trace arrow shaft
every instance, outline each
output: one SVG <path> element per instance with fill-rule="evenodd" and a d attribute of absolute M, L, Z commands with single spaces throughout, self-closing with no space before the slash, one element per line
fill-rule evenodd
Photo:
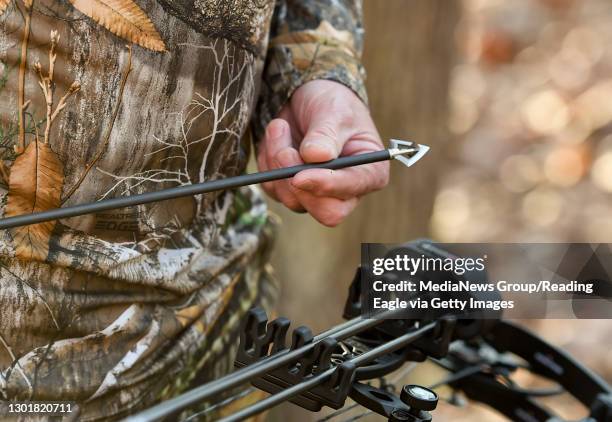
<path fill-rule="evenodd" d="M 237 188 L 243 186 L 256 184 L 293 177 L 297 173 L 304 170 L 320 168 L 333 170 L 388 160 L 392 158 L 388 149 L 375 152 L 340 158 L 323 163 L 307 164 L 242 175 L 195 184 L 171 188 L 158 191 L 103 200 L 90 203 L 0 219 L 0 229 L 5 229 L 61 219 L 139 205 L 212 192 Z"/>

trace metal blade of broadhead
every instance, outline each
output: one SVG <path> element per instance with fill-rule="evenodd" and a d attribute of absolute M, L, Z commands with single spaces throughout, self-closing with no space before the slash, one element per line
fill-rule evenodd
<path fill-rule="evenodd" d="M 416 142 L 393 139 L 390 141 L 392 148 L 392 157 L 396 159 L 408 167 L 410 167 L 418 161 L 429 151 L 430 147 L 425 145 L 414 143 Z"/>

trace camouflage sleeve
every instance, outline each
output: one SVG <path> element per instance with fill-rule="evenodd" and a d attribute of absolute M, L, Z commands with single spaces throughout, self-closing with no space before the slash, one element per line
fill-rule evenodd
<path fill-rule="evenodd" d="M 362 0 L 277 0 L 270 36 L 270 42 L 263 77 L 262 90 L 254 122 L 256 134 L 261 135 L 268 122 L 275 117 L 296 89 L 307 82 L 317 79 L 324 79 L 337 81 L 352 89 L 366 103 L 367 97 L 364 84 L 365 73 L 360 61 L 363 43 L 362 10 Z"/>

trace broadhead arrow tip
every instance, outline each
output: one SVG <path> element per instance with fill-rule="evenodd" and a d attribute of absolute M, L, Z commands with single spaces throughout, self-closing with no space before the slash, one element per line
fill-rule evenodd
<path fill-rule="evenodd" d="M 391 142 L 392 147 L 390 150 L 391 157 L 401 162 L 408 167 L 412 166 L 418 161 L 430 150 L 430 146 L 414 143 L 416 142 L 392 139 Z"/>

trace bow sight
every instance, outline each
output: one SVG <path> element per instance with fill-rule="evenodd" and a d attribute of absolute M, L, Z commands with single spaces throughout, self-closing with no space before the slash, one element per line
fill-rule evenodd
<path fill-rule="evenodd" d="M 514 323 L 501 319 L 501 312 L 491 319 L 491 314 L 467 319 L 449 315 L 427 319 L 393 319 L 393 310 L 375 320 L 361 317 L 361 283 L 359 269 L 350 287 L 343 317 L 350 320 L 315 337 L 307 327 L 297 327 L 292 331 L 290 345 L 285 344 L 291 321 L 282 317 L 268 323 L 265 312 L 258 308 L 252 309 L 245 318 L 235 363 L 237 371 L 223 378 L 197 388 L 130 418 L 131 422 L 157 420 L 248 382 L 272 395 L 225 418 L 223 422 L 243 420 L 285 401 L 289 401 L 307 410 L 318 411 L 325 406 L 340 410 L 349 399 L 390 421 L 427 422 L 432 420 L 432 412 L 437 406 L 438 396 L 433 389 L 441 385 L 447 385 L 471 399 L 488 405 L 513 421 L 531 422 L 562 421 L 553 411 L 538 402 L 537 398 L 569 393 L 587 408 L 589 415 L 582 422 L 612 422 L 612 389 L 607 383 L 564 352 Z M 383 378 L 409 362 L 422 362 L 428 359 L 451 373 L 448 378 L 432 386 L 406 385 L 397 393 L 384 385 L 374 386 L 370 381 Z M 557 384 L 553 389 L 526 389 L 512 380 L 512 375 L 521 368 Z M 431 253 L 436 250 L 429 241 L 417 241 L 401 246 L 419 253 Z M 448 256 L 447 252 L 439 251 L 441 257 Z M 473 292 L 476 297 L 484 293 Z"/>

